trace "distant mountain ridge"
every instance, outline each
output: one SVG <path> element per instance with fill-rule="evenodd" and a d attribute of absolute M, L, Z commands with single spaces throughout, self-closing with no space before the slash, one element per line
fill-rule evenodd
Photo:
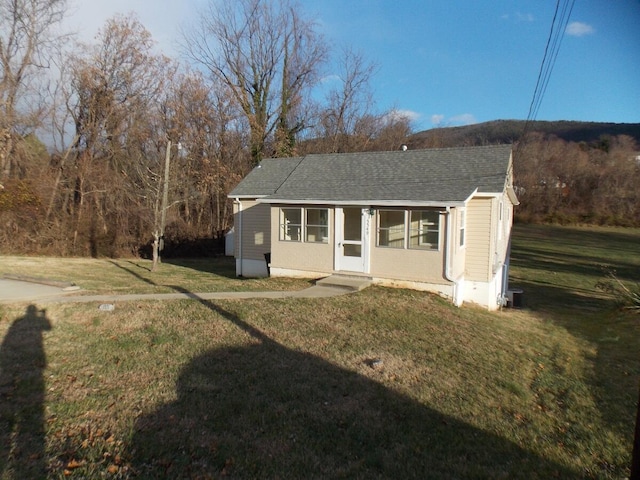
<path fill-rule="evenodd" d="M 429 148 L 509 143 L 517 142 L 524 132 L 526 121 L 522 120 L 497 120 L 465 126 L 436 128 L 415 133 L 407 139 L 408 148 Z M 549 135 L 554 135 L 566 141 L 590 143 L 600 141 L 602 137 L 624 135 L 631 136 L 640 144 L 640 123 L 614 123 L 571 121 L 531 121 L 527 128 L 528 133 L 537 132 Z"/>

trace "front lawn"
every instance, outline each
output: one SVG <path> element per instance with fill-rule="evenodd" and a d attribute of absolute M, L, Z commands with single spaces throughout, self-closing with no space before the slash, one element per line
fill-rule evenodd
<path fill-rule="evenodd" d="M 637 279 L 639 231 L 627 231 L 616 239 L 611 249 L 597 247 L 609 232 L 517 226 L 513 243 L 513 282 L 524 289 L 525 309 L 490 313 L 471 307 L 457 309 L 438 297 L 408 290 L 371 287 L 356 294 L 332 298 L 225 301 L 142 301 L 118 304 L 113 312 L 100 311 L 97 304 L 0 305 L 0 396 L 0 478 L 233 478 L 620 478 L 628 476 L 640 365 L 640 318 L 620 310 L 594 287 L 601 277 L 591 265 L 609 262 L 630 281 Z M 182 264 L 173 278 L 169 267 L 155 277 L 131 263 L 117 262 L 109 272 L 121 271 L 143 290 L 159 284 L 197 291 L 210 273 Z M 575 248 L 580 238 L 594 243 L 590 248 Z M 119 280 L 113 291 L 126 291 Z M 269 290 L 272 280 L 261 280 Z"/>

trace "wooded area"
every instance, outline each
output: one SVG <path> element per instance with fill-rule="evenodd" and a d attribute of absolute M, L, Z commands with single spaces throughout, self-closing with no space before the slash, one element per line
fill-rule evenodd
<path fill-rule="evenodd" d="M 292 1 L 249 0 L 210 4 L 199 14 L 200 23 L 185 31 L 181 60 L 164 56 L 137 17 L 117 16 L 108 20 L 90 45 L 83 45 L 59 29 L 68 6 L 66 0 L 0 0 L 0 243 L 2 252 L 92 256 L 151 255 L 167 243 L 166 255 L 204 255 L 218 253 L 223 235 L 232 224 L 232 204 L 225 196 L 262 158 L 313 153 L 392 150 L 407 144 L 412 148 L 453 146 L 444 129 L 434 129 L 427 138 L 413 133 L 410 120 L 396 111 L 377 111 L 370 85 L 377 66 L 347 46 L 332 51 L 313 23 Z M 624 225 L 640 225 L 637 186 L 640 174 L 637 137 L 610 134 L 579 142 L 562 140 L 549 132 L 505 139 L 516 143 L 515 172 L 521 203 L 517 217 L 529 221 L 590 222 Z M 455 139 L 455 145 L 505 143 L 479 134 Z M 340 81 L 329 87 L 321 82 L 330 60 L 340 68 Z"/>
<path fill-rule="evenodd" d="M 505 120 L 460 127 L 434 129 L 411 135 L 406 142 L 412 148 L 429 148 L 507 143 L 514 143 L 514 173 L 516 190 L 521 203 L 516 209 L 516 221 L 542 223 L 613 225 L 618 226 L 640 226 L 640 195 L 638 187 L 640 180 L 640 124 L 618 124 L 587 122 L 532 122 Z"/>

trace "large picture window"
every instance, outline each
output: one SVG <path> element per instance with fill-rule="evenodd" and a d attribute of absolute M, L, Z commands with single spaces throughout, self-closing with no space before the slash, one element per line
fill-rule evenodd
<path fill-rule="evenodd" d="M 439 235 L 440 214 L 438 211 L 416 210 L 410 211 L 410 226 L 409 230 L 410 248 L 438 250 L 439 246 Z"/>
<path fill-rule="evenodd" d="M 306 242 L 328 243 L 328 209 L 315 209 L 311 208 L 306 210 L 306 222 L 305 226 L 306 234 Z"/>
<path fill-rule="evenodd" d="M 301 241 L 302 237 L 301 233 L 302 229 L 302 208 L 282 208 L 280 218 L 280 240 L 291 241 Z"/>
<path fill-rule="evenodd" d="M 378 215 L 379 222 L 378 227 L 378 246 L 397 248 L 405 248 L 405 210 L 379 210 Z"/>

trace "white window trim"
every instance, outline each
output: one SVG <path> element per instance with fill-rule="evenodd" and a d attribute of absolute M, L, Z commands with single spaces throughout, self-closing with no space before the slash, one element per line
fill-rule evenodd
<path fill-rule="evenodd" d="M 459 215 L 458 238 L 458 245 L 460 249 L 466 248 L 466 244 L 467 236 L 466 227 L 467 217 L 465 208 L 461 208 L 459 211 Z"/>
<path fill-rule="evenodd" d="M 384 248 L 410 250 L 419 250 L 437 252 L 441 251 L 442 245 L 441 235 L 442 231 L 442 218 L 441 211 L 436 209 L 415 208 L 413 209 L 403 209 L 404 217 L 404 238 L 402 247 L 395 247 L 388 245 L 380 245 L 380 231 L 384 228 L 380 226 L 380 217 L 379 213 L 382 211 L 398 211 L 398 209 L 392 209 L 382 208 L 377 210 L 376 239 L 376 248 Z M 418 237 L 419 247 L 411 247 L 411 234 L 415 232 L 411 227 L 411 212 L 421 212 L 423 211 L 437 213 L 437 223 L 433 223 L 423 224 L 423 220 L 419 219 Z M 422 238 L 423 234 L 429 231 L 429 226 L 435 226 L 437 229 L 438 238 L 436 247 L 431 247 L 434 243 L 423 243 Z M 383 229 L 388 231 L 388 228 Z"/>
<path fill-rule="evenodd" d="M 313 207 L 304 208 L 304 233 L 303 240 L 305 243 L 328 244 L 329 242 L 329 208 Z M 315 224 L 310 224 L 308 218 L 308 212 L 311 210 L 318 210 L 327 212 L 326 220 L 327 220 L 325 225 Z M 326 237 L 321 237 L 321 240 L 313 241 L 307 240 L 308 236 L 308 227 L 322 228 L 326 228 L 327 233 Z"/>
<path fill-rule="evenodd" d="M 279 207 L 279 241 L 286 242 L 320 244 L 329 244 L 330 233 L 329 208 L 315 207 L 306 208 L 302 207 Z M 327 231 L 327 235 L 326 240 L 318 241 L 307 241 L 307 226 L 308 228 L 307 213 L 308 210 L 327 210 L 327 225 L 310 225 L 314 227 L 326 227 Z M 284 210 L 300 210 L 300 224 L 285 223 Z M 298 240 L 288 239 L 285 233 L 289 225 L 300 228 L 300 235 Z"/>
<path fill-rule="evenodd" d="M 409 243 L 409 249 L 440 251 L 441 216 L 439 211 L 434 211 L 437 215 L 437 222 L 431 223 L 425 223 L 422 218 L 419 219 L 418 224 L 418 246 L 424 246 L 424 248 L 420 248 L 412 247 Z M 437 227 L 438 240 L 437 243 L 436 248 L 433 248 L 431 242 L 423 242 L 423 235 L 431 230 L 429 228 L 430 224 Z M 426 211 L 430 212 L 431 210 L 415 209 L 409 211 L 409 216 L 413 212 L 419 212 Z M 409 217 L 408 228 L 409 226 L 409 234 L 411 234 L 411 217 Z"/>
<path fill-rule="evenodd" d="M 303 238 L 303 227 L 304 213 L 302 208 L 296 207 L 280 207 L 279 224 L 279 240 L 286 242 L 302 242 Z M 300 224 L 296 223 L 292 223 L 285 218 L 284 210 L 300 210 Z M 287 230 L 292 227 L 299 227 L 300 229 L 299 239 L 295 240 L 287 237 L 291 237 Z"/>
<path fill-rule="evenodd" d="M 406 209 L 401 210 L 392 208 L 381 208 L 376 211 L 377 220 L 376 223 L 376 247 L 388 249 L 403 250 L 407 249 L 408 238 L 407 221 L 407 217 L 408 213 Z M 403 244 L 401 247 L 399 246 L 384 245 L 380 244 L 380 230 L 388 231 L 391 229 L 388 227 L 380 227 L 381 219 L 380 211 L 381 212 L 385 211 L 391 211 L 395 212 L 402 211 L 403 213 Z"/>

